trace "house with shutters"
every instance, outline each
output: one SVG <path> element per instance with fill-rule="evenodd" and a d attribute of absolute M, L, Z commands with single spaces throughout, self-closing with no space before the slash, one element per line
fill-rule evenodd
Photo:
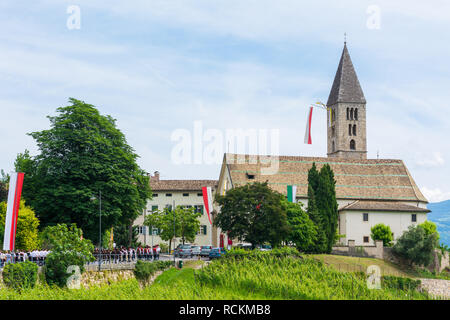
<path fill-rule="evenodd" d="M 224 154 L 217 190 L 220 194 L 224 194 L 231 188 L 249 183 L 267 181 L 271 188 L 286 195 L 288 185 L 297 185 L 296 201 L 303 203 L 306 209 L 307 203 L 308 171 L 314 162 L 319 170 L 325 164 L 329 164 L 334 172 L 336 183 L 336 194 L 339 207 L 338 233 L 345 236 L 339 240 L 343 244 L 347 244 L 349 240 L 355 240 L 355 245 L 362 246 L 374 245 L 370 230 L 375 224 L 383 223 L 390 226 L 395 240 L 411 225 L 419 224 L 427 220 L 427 200 L 419 189 L 403 161 L 398 159 L 367 159 L 366 116 L 366 101 L 347 48 L 345 43 L 327 103 L 327 146 L 327 157 L 291 156 L 277 156 L 278 170 L 271 175 L 264 172 L 268 165 L 265 161 L 255 161 L 255 155 Z"/>
<path fill-rule="evenodd" d="M 139 217 L 135 220 L 134 225 L 138 227 L 139 231 L 138 240 L 144 246 L 150 246 L 166 242 L 161 240 L 158 229 L 149 230 L 149 227 L 144 226 L 145 217 L 156 210 L 163 210 L 167 208 L 171 209 L 174 206 L 194 207 L 196 212 L 200 212 L 202 214 L 200 218 L 200 228 L 193 244 L 202 245 L 211 245 L 212 239 L 216 234 L 209 221 L 204 207 L 202 191 L 202 187 L 212 187 L 213 195 L 217 185 L 217 180 L 168 180 L 160 179 L 160 174 L 157 170 L 150 178 L 150 186 L 153 194 L 152 199 L 148 200 L 146 208 Z M 175 239 L 175 246 L 180 243 L 180 239 Z"/>

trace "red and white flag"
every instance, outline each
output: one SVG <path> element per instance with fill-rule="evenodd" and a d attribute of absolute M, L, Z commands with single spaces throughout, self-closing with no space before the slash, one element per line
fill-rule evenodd
<path fill-rule="evenodd" d="M 306 128 L 304 142 L 306 144 L 312 144 L 311 130 L 311 126 L 312 118 L 313 107 L 310 107 L 309 113 L 308 114 Z"/>
<path fill-rule="evenodd" d="M 204 206 L 206 210 L 210 224 L 212 225 L 212 220 L 211 222 L 210 214 L 213 210 L 213 206 L 212 191 L 211 187 L 202 187 L 202 191 L 204 203 Z"/>
<path fill-rule="evenodd" d="M 10 176 L 9 189 L 7 207 L 4 238 L 3 245 L 3 250 L 8 250 L 13 251 L 15 247 L 15 239 L 17 226 L 17 222 L 21 196 L 24 177 L 24 173 L 12 173 Z"/>

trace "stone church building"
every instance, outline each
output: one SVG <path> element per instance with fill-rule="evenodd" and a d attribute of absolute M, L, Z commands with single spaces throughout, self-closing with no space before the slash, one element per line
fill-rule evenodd
<path fill-rule="evenodd" d="M 420 191 L 403 161 L 395 159 L 367 159 L 366 122 L 366 101 L 345 43 L 343 51 L 326 106 L 332 110 L 327 113 L 329 122 L 327 136 L 327 157 L 280 156 L 278 173 L 265 176 L 260 169 L 267 165 L 261 162 L 251 163 L 248 155 L 225 154 L 221 169 L 217 190 L 221 194 L 234 187 L 253 182 L 268 182 L 269 186 L 280 193 L 287 194 L 287 185 L 297 185 L 296 200 L 307 205 L 307 174 L 313 163 L 319 168 L 328 162 L 334 172 L 336 183 L 336 194 L 339 207 L 339 234 L 346 235 L 339 240 L 343 244 L 347 244 L 349 240 L 355 240 L 355 245 L 362 246 L 374 245 L 370 229 L 379 222 L 390 226 L 395 240 L 411 225 L 423 223 L 427 218 L 427 200 Z M 219 229 L 212 245 L 218 245 L 220 233 Z M 237 161 L 239 157 L 246 161 Z"/>

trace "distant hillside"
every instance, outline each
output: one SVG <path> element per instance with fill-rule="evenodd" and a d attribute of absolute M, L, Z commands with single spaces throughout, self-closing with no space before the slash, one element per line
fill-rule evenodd
<path fill-rule="evenodd" d="M 440 234 L 440 242 L 450 246 L 450 200 L 440 202 L 436 203 L 429 203 L 427 208 L 433 211 L 428 214 L 428 219 L 433 222 L 437 224 L 437 227 Z"/>

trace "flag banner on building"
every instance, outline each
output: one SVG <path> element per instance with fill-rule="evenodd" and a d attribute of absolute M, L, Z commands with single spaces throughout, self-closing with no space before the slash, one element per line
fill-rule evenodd
<path fill-rule="evenodd" d="M 287 193 L 288 201 L 291 202 L 295 203 L 296 201 L 296 196 L 297 186 L 295 185 L 288 185 L 287 188 Z"/>
<path fill-rule="evenodd" d="M 306 128 L 304 142 L 306 144 L 312 144 L 311 131 L 311 127 L 312 115 L 313 107 L 310 107 L 309 114 L 308 113 Z"/>
<path fill-rule="evenodd" d="M 24 173 L 11 173 L 10 177 L 8 197 L 6 215 L 5 224 L 5 228 L 3 246 L 3 250 L 8 250 L 13 251 L 15 247 L 15 239 L 17 226 L 17 222 L 21 196 L 24 177 Z"/>
<path fill-rule="evenodd" d="M 210 224 L 212 225 L 212 220 L 211 222 L 210 214 L 213 210 L 213 205 L 212 192 L 211 187 L 202 187 L 202 191 L 204 204 Z"/>

